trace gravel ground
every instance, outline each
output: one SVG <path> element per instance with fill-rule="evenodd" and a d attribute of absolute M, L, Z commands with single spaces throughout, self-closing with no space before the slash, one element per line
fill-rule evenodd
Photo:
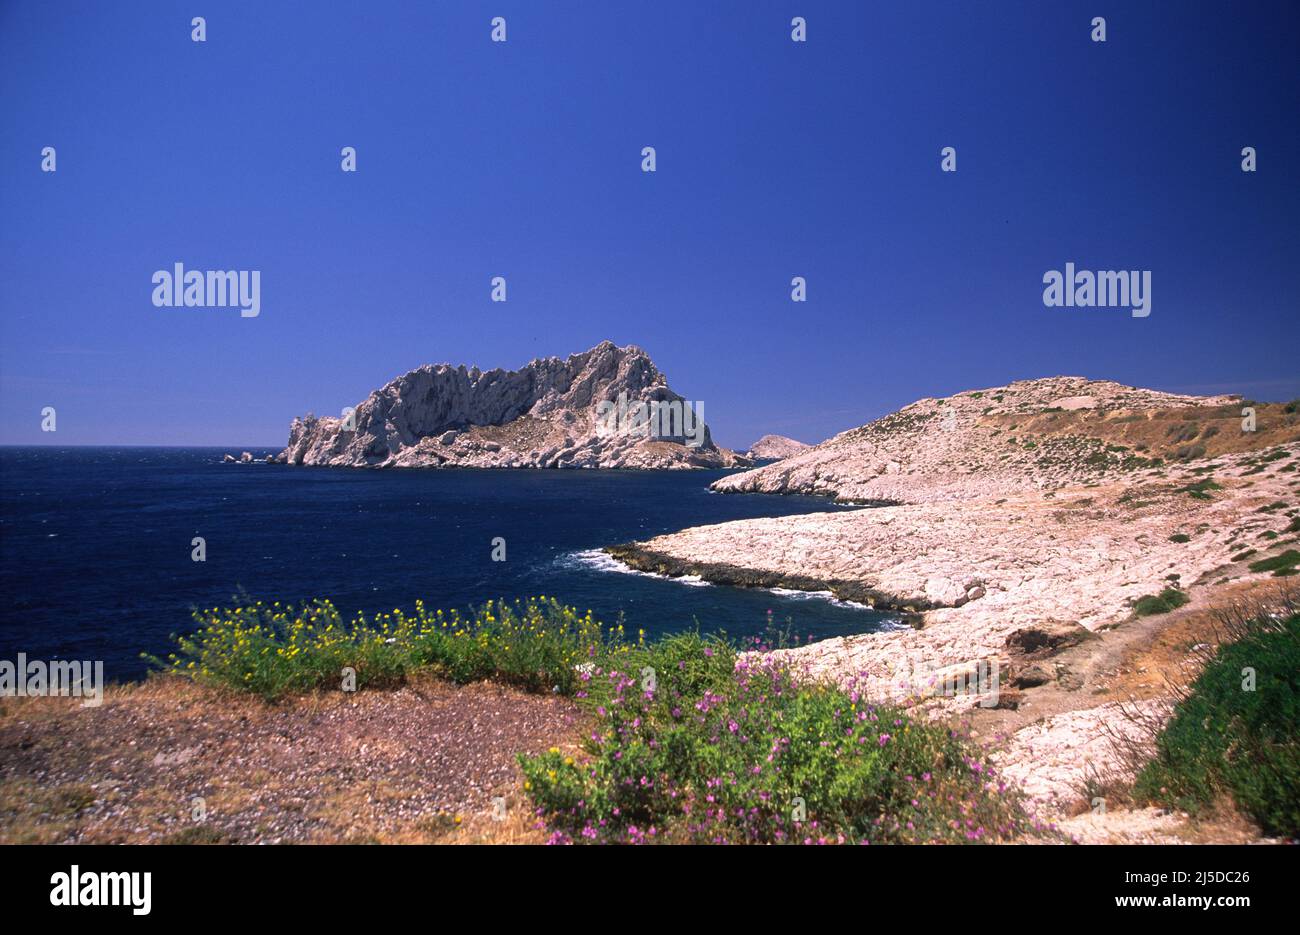
<path fill-rule="evenodd" d="M 509 810 L 521 810 L 516 753 L 576 746 L 584 721 L 580 710 L 568 699 L 528 694 L 486 683 L 461 687 L 430 681 L 394 691 L 308 697 L 273 706 L 168 678 L 112 690 L 100 708 L 84 708 L 71 699 L 6 699 L 0 707 L 0 842 L 232 842 L 247 843 L 435 840 L 456 835 L 462 822 L 491 826 L 495 795 L 507 795 Z M 521 827 L 524 814 L 510 815 L 512 828 Z"/>

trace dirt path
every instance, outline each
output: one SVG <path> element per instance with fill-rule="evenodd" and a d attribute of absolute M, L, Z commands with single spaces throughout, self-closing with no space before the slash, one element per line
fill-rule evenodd
<path fill-rule="evenodd" d="M 575 703 L 558 697 L 530 695 L 487 683 L 458 687 L 430 680 L 394 691 L 312 696 L 273 706 L 167 679 L 112 689 L 101 708 L 84 708 L 72 699 L 6 699 L 0 710 L 0 842 L 228 842 L 255 843 L 528 838 L 532 825 L 518 796 L 517 753 L 577 745 L 584 720 Z M 506 821 L 495 821 L 495 795 L 507 797 Z"/>

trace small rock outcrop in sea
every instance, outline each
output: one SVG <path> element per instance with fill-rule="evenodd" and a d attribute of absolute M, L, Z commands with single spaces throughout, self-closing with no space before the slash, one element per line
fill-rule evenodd
<path fill-rule="evenodd" d="M 787 437 L 773 434 L 767 434 L 760 438 L 746 453 L 749 458 L 756 460 L 779 460 L 798 453 L 809 448 L 809 445 Z"/>
<path fill-rule="evenodd" d="M 250 452 L 245 451 L 237 458 L 233 455 L 228 453 L 223 456 L 222 463 L 234 463 L 241 464 L 260 463 L 271 464 L 284 463 L 283 455 L 274 453 L 269 454 L 263 459 L 254 457 Z"/>
<path fill-rule="evenodd" d="M 535 360 L 518 370 L 487 370 L 447 364 L 425 365 L 391 381 L 358 404 L 350 417 L 301 417 L 292 422 L 288 444 L 279 458 L 289 464 L 388 467 L 645 468 L 657 469 L 712 468 L 749 465 L 748 460 L 714 444 L 698 408 L 687 413 L 690 404 L 670 388 L 645 351 L 635 346 L 619 347 L 608 341 L 566 359 L 555 357 Z M 653 404 L 676 418 L 662 416 L 648 425 L 633 415 L 639 403 Z"/>

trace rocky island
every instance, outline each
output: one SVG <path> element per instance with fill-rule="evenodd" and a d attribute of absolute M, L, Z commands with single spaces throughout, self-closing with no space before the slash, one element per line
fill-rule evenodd
<path fill-rule="evenodd" d="M 715 444 L 702 418 L 702 408 L 675 393 L 643 349 L 606 342 L 564 359 L 553 357 L 535 360 L 518 370 L 482 370 L 447 364 L 425 365 L 393 380 L 339 417 L 304 416 L 293 420 L 287 447 L 277 459 L 289 464 L 364 467 L 599 468 L 679 469 L 748 466 L 749 460 Z M 639 404 L 686 416 L 685 424 L 670 422 L 666 431 L 637 420 L 602 419 Z"/>

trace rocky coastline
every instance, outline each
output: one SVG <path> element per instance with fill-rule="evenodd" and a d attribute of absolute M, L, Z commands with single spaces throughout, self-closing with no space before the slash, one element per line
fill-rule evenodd
<path fill-rule="evenodd" d="M 825 579 L 770 570 L 748 568 L 729 563 L 688 560 L 644 548 L 634 542 L 607 547 L 603 550 L 617 560 L 636 570 L 672 578 L 692 576 L 711 583 L 739 587 L 765 589 L 782 589 L 812 592 L 829 592 L 838 600 L 859 604 L 870 609 L 899 613 L 901 619 L 917 627 L 922 623 L 920 613 L 931 606 L 926 600 L 905 600 L 869 587 L 857 581 Z"/>
<path fill-rule="evenodd" d="M 773 464 L 725 476 L 711 485 L 715 491 L 828 496 L 840 502 L 874 502 L 873 508 L 736 521 L 693 528 L 607 549 L 614 558 L 638 570 L 744 586 L 830 591 L 840 598 L 915 614 L 912 627 L 832 639 L 778 651 L 809 678 L 856 685 L 865 679 L 889 701 L 921 696 L 935 717 L 965 717 L 993 725 L 1008 744 L 1003 763 L 1028 788 L 1042 793 L 1044 813 L 1064 816 L 1070 806 L 1062 792 L 1093 768 L 1120 768 L 1106 759 L 1124 699 L 1114 689 L 1147 667 L 1131 655 L 1192 615 L 1212 635 L 1214 609 L 1245 594 L 1265 602 L 1280 575 L 1296 574 L 1300 551 L 1300 415 L 1295 404 L 1248 403 L 1238 398 L 1186 396 L 1061 376 L 922 401 Z M 990 711 L 975 696 L 945 694 L 900 673 L 959 675 L 993 662 L 1003 674 L 1001 693 Z M 1168 714 L 1167 686 L 1145 686 L 1143 706 Z M 1148 840 L 1156 819 L 1133 815 L 1132 840 Z"/>

